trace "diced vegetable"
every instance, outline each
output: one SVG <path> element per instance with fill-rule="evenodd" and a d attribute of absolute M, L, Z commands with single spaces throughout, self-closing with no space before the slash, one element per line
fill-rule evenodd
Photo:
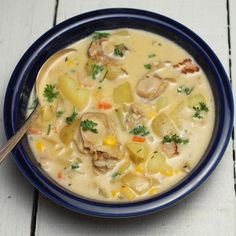
<path fill-rule="evenodd" d="M 80 88 L 78 82 L 69 77 L 63 77 L 60 79 L 59 86 L 61 91 L 64 97 L 72 103 L 72 105 L 76 107 L 77 109 L 82 110 L 88 104 L 90 96 L 90 92 L 89 90 L 84 88 Z"/>
<path fill-rule="evenodd" d="M 152 122 L 152 128 L 155 133 L 160 137 L 162 137 L 166 135 L 171 134 L 177 133 L 176 129 L 173 123 L 170 119 L 165 113 L 160 113 L 162 114 L 157 115 Z"/>
<path fill-rule="evenodd" d="M 118 171 L 120 174 L 120 175 L 124 174 L 129 167 L 130 167 L 131 163 L 129 161 L 125 161 L 120 167 Z"/>
<path fill-rule="evenodd" d="M 143 143 L 130 142 L 126 144 L 126 145 L 130 153 L 130 157 L 133 162 L 138 164 L 145 161 L 147 159 L 148 155 L 148 148 L 147 144 Z"/>
<path fill-rule="evenodd" d="M 121 188 L 120 192 L 122 196 L 123 196 L 127 199 L 131 201 L 135 200 L 136 196 L 135 195 L 132 191 L 128 186 L 123 185 Z"/>
<path fill-rule="evenodd" d="M 203 95 L 202 94 L 198 94 L 196 95 L 195 95 L 188 97 L 188 107 L 190 108 L 194 108 L 192 107 L 196 106 L 201 102 L 205 102 L 205 99 Z"/>
<path fill-rule="evenodd" d="M 139 142 L 141 143 L 145 142 L 145 138 L 139 137 L 140 136 L 135 136 L 131 139 L 135 142 Z"/>
<path fill-rule="evenodd" d="M 115 113 L 118 119 L 121 126 L 121 128 L 124 132 L 126 129 L 124 121 L 123 109 L 121 108 L 117 108 L 115 111 Z"/>
<path fill-rule="evenodd" d="M 121 180 L 125 185 L 129 186 L 132 190 L 138 194 L 142 194 L 146 192 L 151 186 L 150 180 L 148 178 L 131 173 L 129 173 L 127 174 L 121 178 Z"/>
<path fill-rule="evenodd" d="M 156 111 L 158 111 L 158 112 L 164 108 L 168 105 L 168 97 L 164 96 L 162 96 L 157 100 L 156 105 Z"/>
<path fill-rule="evenodd" d="M 114 135 L 110 135 L 103 140 L 103 144 L 110 147 L 115 147 L 117 144 L 117 140 L 115 136 Z"/>
<path fill-rule="evenodd" d="M 157 153 L 155 153 L 149 160 L 147 164 L 147 169 L 149 173 L 154 174 L 159 172 L 160 173 L 163 175 L 168 176 L 172 176 L 173 174 L 173 168 L 169 165 L 166 162 L 166 160 L 164 156 L 159 152 Z"/>
<path fill-rule="evenodd" d="M 106 67 L 107 71 L 106 78 L 109 80 L 113 80 L 123 75 L 124 73 L 124 72 L 121 68 L 121 67 L 115 65 L 111 65 L 109 63 Z"/>
<path fill-rule="evenodd" d="M 131 87 L 129 82 L 124 82 L 124 83 L 115 88 L 114 87 L 113 94 L 113 98 L 116 103 L 129 103 L 133 102 L 133 97 Z"/>
<path fill-rule="evenodd" d="M 65 125 L 60 132 L 60 138 L 63 143 L 67 145 L 73 141 L 73 138 L 76 131 L 76 129 L 78 125 L 78 121 L 75 122 L 71 125 Z"/>
<path fill-rule="evenodd" d="M 170 114 L 170 116 L 169 116 L 171 120 L 175 123 L 178 129 L 182 129 L 183 127 L 183 121 L 184 111 L 183 113 L 184 109 L 184 102 L 182 102 L 176 106 Z"/>
<path fill-rule="evenodd" d="M 112 108 L 112 105 L 108 102 L 102 101 L 98 103 L 98 109 L 100 109 L 107 110 Z"/>
<path fill-rule="evenodd" d="M 46 105 L 42 108 L 42 112 L 43 116 L 42 116 L 44 121 L 48 121 L 52 120 L 53 116 L 54 116 L 53 112 L 53 108 L 52 105 Z"/>

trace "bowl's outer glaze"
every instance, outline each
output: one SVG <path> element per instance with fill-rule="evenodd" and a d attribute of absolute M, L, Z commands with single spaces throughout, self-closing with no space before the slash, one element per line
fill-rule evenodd
<path fill-rule="evenodd" d="M 74 17 L 61 23 L 47 32 L 36 41 L 27 51 L 23 56 L 16 67 L 12 75 L 6 91 L 4 107 L 4 122 L 6 135 L 9 139 L 24 122 L 27 103 L 29 96 L 34 84 L 38 71 L 47 58 L 59 50 L 89 35 L 95 31 L 119 28 L 123 27 L 140 29 L 159 34 L 175 42 L 189 52 L 206 73 L 212 89 L 216 106 L 216 120 L 213 135 L 207 150 L 202 160 L 194 170 L 180 183 L 168 191 L 155 197 L 148 199 L 131 203 L 109 203 L 99 202 L 76 195 L 61 187 L 50 178 L 44 172 L 36 162 L 30 149 L 26 137 L 17 146 L 12 152 L 15 161 L 18 167 L 27 179 L 41 192 L 46 196 L 59 204 L 72 210 L 86 214 L 97 216 L 118 218 L 123 217 L 130 217 L 143 215 L 163 209 L 177 202 L 185 197 L 195 190 L 205 181 L 215 168 L 221 159 L 226 148 L 232 131 L 234 110 L 233 109 L 233 97 L 229 81 L 221 63 L 214 53 L 205 42 L 189 29 L 182 25 L 162 15 L 141 10 L 117 8 L 118 9 L 107 9 L 90 12 Z"/>

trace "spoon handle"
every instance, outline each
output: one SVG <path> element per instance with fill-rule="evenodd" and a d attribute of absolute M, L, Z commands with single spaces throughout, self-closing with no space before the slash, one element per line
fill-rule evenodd
<path fill-rule="evenodd" d="M 38 105 L 24 124 L 16 133 L 15 135 L 11 137 L 8 141 L 0 150 L 0 164 L 2 163 L 7 156 L 17 144 L 25 134 L 30 126 L 31 126 L 39 115 L 41 110 L 40 106 Z"/>

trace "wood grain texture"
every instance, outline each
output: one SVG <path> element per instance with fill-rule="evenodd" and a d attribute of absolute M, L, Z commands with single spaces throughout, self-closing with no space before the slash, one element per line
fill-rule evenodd
<path fill-rule="evenodd" d="M 41 1 L 25 0 L 13 1 L 15 0 L 0 0 L 0 81 L 1 79 L 0 88 L 0 134 L 0 146 L 2 146 L 6 141 L 3 129 L 3 119 L 2 115 L 5 90 L 12 72 L 18 61 L 26 49 L 31 45 L 34 40 L 52 26 L 54 2 L 45 0 Z M 30 235 L 30 230 L 32 206 L 33 188 L 27 182 L 19 172 L 12 159 L 8 158 L 0 167 L 0 235 L 9 236 L 15 235 L 20 236 Z"/>
<path fill-rule="evenodd" d="M 56 205 L 44 197 L 40 195 L 36 229 L 36 235 L 40 236 L 55 235 L 59 236 L 64 235 L 152 235 L 185 235 L 189 234 L 199 236 L 223 235 L 232 236 L 236 235 L 236 201 L 234 193 L 233 172 L 232 143 L 231 141 L 223 158 L 220 164 L 207 182 L 197 191 L 189 197 L 178 204 L 164 211 L 148 216 L 142 218 L 117 220 L 99 219 L 80 215 L 69 211 Z M 227 72 L 229 72 L 227 22 L 226 0 L 213 1 L 197 0 L 161 0 L 157 1 L 149 0 L 124 1 L 98 0 L 83 1 L 81 0 L 59 0 L 57 21 L 60 22 L 70 17 L 84 12 L 101 8 L 116 7 L 126 7 L 139 8 L 157 12 L 168 16 L 184 24 L 193 30 L 203 38 L 212 48 L 216 53 L 224 65 Z"/>

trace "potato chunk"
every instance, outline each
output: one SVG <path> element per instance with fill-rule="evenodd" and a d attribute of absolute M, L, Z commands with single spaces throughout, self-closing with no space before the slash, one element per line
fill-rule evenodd
<path fill-rule="evenodd" d="M 157 100 L 156 105 L 156 111 L 158 112 L 164 108 L 168 105 L 168 98 L 166 96 L 162 96 Z"/>
<path fill-rule="evenodd" d="M 127 174 L 121 178 L 121 181 L 126 185 L 130 187 L 134 192 L 138 194 L 142 194 L 146 192 L 151 186 L 151 182 L 148 178 L 131 173 L 129 173 Z"/>
<path fill-rule="evenodd" d="M 137 164 L 138 164 L 145 161 L 147 159 L 148 155 L 148 148 L 147 144 L 143 143 L 130 142 L 126 144 L 126 145 L 130 153 L 130 157 L 133 162 Z"/>
<path fill-rule="evenodd" d="M 71 125 L 65 125 L 60 132 L 60 138 L 63 143 L 67 145 L 73 141 L 73 138 L 75 134 L 77 126 L 78 126 L 79 122 L 77 121 L 76 121 Z"/>
<path fill-rule="evenodd" d="M 124 82 L 124 83 L 120 85 L 113 90 L 113 98 L 116 104 L 117 103 L 129 103 L 133 102 L 133 97 L 131 87 L 129 82 Z"/>
<path fill-rule="evenodd" d="M 157 115 L 152 122 L 152 128 L 155 133 L 160 137 L 162 138 L 164 136 L 169 134 L 173 134 L 177 133 L 177 131 L 173 123 L 170 119 L 165 113 L 160 113 L 162 114 Z"/>
<path fill-rule="evenodd" d="M 173 110 L 170 114 L 170 118 L 176 125 L 178 129 L 182 129 L 183 128 L 184 112 L 183 113 L 184 107 L 184 102 L 182 102 L 178 104 Z"/>
<path fill-rule="evenodd" d="M 147 171 L 152 174 L 159 173 L 165 176 L 172 176 L 173 174 L 173 168 L 169 165 L 166 163 L 166 159 L 165 158 L 162 154 L 158 152 L 150 158 L 147 164 Z"/>
<path fill-rule="evenodd" d="M 89 101 L 90 96 L 90 92 L 89 90 L 84 88 L 80 88 L 79 83 L 73 79 L 69 77 L 63 77 L 60 79 L 59 86 L 63 96 L 74 106 L 78 109 L 81 110 L 85 108 Z"/>

